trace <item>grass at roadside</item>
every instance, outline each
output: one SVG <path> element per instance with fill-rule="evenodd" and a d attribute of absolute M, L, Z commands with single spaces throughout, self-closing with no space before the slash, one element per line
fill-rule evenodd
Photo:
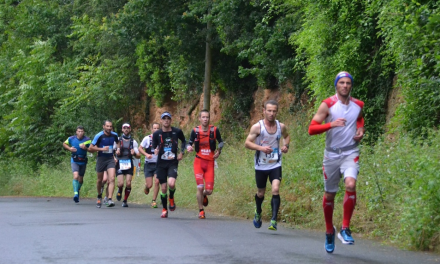
<path fill-rule="evenodd" d="M 352 222 L 352 229 L 355 235 L 381 239 L 387 243 L 410 249 L 439 251 L 440 237 L 440 133 L 434 131 L 429 138 L 419 141 L 402 136 L 396 141 L 378 141 L 375 146 L 361 146 L 361 170 L 357 187 L 357 205 Z M 324 136 L 311 137 L 307 135 L 305 123 L 308 118 L 305 114 L 302 118 L 287 118 L 292 141 L 289 153 L 283 157 L 283 179 L 281 189 L 281 206 L 278 220 L 296 228 L 324 229 L 322 206 L 323 185 L 321 164 L 324 144 Z M 225 147 L 218 161 L 214 190 L 209 205 L 206 209 L 208 219 L 210 213 L 227 215 L 249 219 L 253 219 L 255 187 L 253 163 L 253 152 L 244 148 L 244 142 L 236 142 L 227 138 Z M 9 172 L 0 174 L 0 195 L 47 196 L 71 197 L 73 193 L 70 166 L 67 155 L 64 162 L 54 167 L 41 166 L 35 171 L 31 171 L 26 161 L 0 161 L 0 170 Z M 192 165 L 194 153 L 187 154 L 179 166 L 179 174 L 177 182 L 176 202 L 178 207 L 194 209 L 196 219 L 196 187 Z M 142 171 L 133 181 L 133 190 L 129 200 L 149 207 L 152 195 L 145 196 L 143 192 L 144 179 Z M 96 198 L 96 174 L 94 170 L 95 165 L 93 161 L 88 166 L 81 193 L 82 197 Z M 341 180 L 341 189 L 336 198 L 334 219 L 335 225 L 340 225 L 342 218 L 343 185 Z M 270 183 L 263 205 L 263 219 L 266 223 L 270 218 Z"/>

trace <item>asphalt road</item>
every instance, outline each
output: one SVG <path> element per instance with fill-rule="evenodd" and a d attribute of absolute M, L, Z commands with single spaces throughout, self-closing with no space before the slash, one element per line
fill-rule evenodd
<path fill-rule="evenodd" d="M 252 222 L 207 214 L 207 218 L 203 220 L 197 219 L 197 212 L 180 209 L 169 213 L 169 219 L 160 219 L 161 209 L 150 208 L 145 205 L 136 205 L 130 204 L 130 208 L 122 208 L 120 202 L 116 202 L 116 207 L 96 209 L 94 200 L 82 200 L 76 205 L 71 199 L 57 198 L 16 198 L 2 197 L 0 201 L 0 263 L 107 263 L 238 263 L 300 263 L 307 264 L 316 263 L 359 264 L 394 263 L 405 264 L 440 263 L 440 255 L 399 250 L 370 241 L 357 238 L 354 246 L 342 245 L 338 239 L 334 254 L 327 254 L 324 249 L 324 234 L 302 230 L 294 230 L 280 226 L 276 232 L 267 230 L 268 223 L 264 223 L 261 229 L 254 229 Z"/>

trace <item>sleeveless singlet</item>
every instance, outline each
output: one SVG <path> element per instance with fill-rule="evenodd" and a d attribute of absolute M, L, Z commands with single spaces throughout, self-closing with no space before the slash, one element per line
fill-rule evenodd
<path fill-rule="evenodd" d="M 270 170 L 281 166 L 281 154 L 279 142 L 281 137 L 281 129 L 280 124 L 278 120 L 276 120 L 277 131 L 275 133 L 271 134 L 266 130 L 263 119 L 259 121 L 260 127 L 260 135 L 256 139 L 255 143 L 261 146 L 270 146 L 273 150 L 272 154 L 267 154 L 263 152 L 256 151 L 255 156 L 255 170 Z"/>
<path fill-rule="evenodd" d="M 346 123 L 344 127 L 335 127 L 331 129 L 326 132 L 326 147 L 333 148 L 341 148 L 353 145 L 357 143 L 353 138 L 355 136 L 357 128 L 356 127 L 356 123 L 363 106 L 363 102 L 354 98 L 350 98 L 349 104 L 347 105 L 344 104 L 338 99 L 337 94 L 324 100 L 329 108 L 329 115 L 325 118 L 325 123 L 329 123 L 338 119 L 339 118 L 346 118 Z M 358 147 L 345 151 L 339 154 L 327 151 L 325 151 L 325 156 L 332 158 L 349 155 L 360 150 L 357 148 Z"/>

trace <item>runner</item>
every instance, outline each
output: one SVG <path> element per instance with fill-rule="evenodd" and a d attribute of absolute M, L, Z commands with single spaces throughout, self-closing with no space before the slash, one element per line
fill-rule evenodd
<path fill-rule="evenodd" d="M 325 249 L 328 253 L 332 253 L 335 248 L 335 235 L 336 229 L 333 224 L 334 199 L 338 190 L 338 186 L 341 176 L 344 175 L 345 190 L 345 195 L 343 205 L 343 217 L 342 226 L 338 236 L 342 243 L 352 245 L 354 241 L 349 227 L 351 218 L 356 204 L 356 182 L 359 171 L 359 152 L 358 143 L 362 138 L 365 131 L 362 110 L 364 103 L 350 96 L 353 83 L 353 77 L 347 72 L 341 72 L 337 74 L 334 82 L 336 94 L 324 100 L 319 107 L 317 112 L 313 118 L 309 127 L 309 134 L 314 135 L 326 132 L 326 146 L 324 151 L 323 168 L 324 184 L 325 190 L 323 200 L 323 208 L 326 227 L 326 232 Z"/>
<path fill-rule="evenodd" d="M 193 129 L 191 133 L 189 143 L 187 147 L 188 152 L 192 152 L 195 148 L 196 153 L 196 157 L 194 161 L 194 171 L 197 187 L 197 198 L 199 209 L 199 219 L 205 219 L 204 206 L 208 206 L 208 200 L 207 195 L 212 195 L 214 184 L 214 167 L 215 159 L 217 159 L 221 153 L 223 143 L 219 129 L 215 126 L 209 125 L 210 117 L 210 113 L 206 110 L 202 110 L 199 114 L 199 120 L 201 125 Z M 216 149 L 216 144 L 215 140 L 219 141 L 218 149 Z M 194 148 L 192 147 L 194 142 Z"/>
<path fill-rule="evenodd" d="M 128 207 L 127 200 L 131 192 L 131 182 L 134 170 L 133 157 L 140 158 L 137 141 L 131 137 L 131 125 L 125 122 L 122 126 L 123 135 L 119 139 L 119 143 L 120 147 L 118 147 L 115 154 L 117 159 L 116 166 L 118 185 L 117 200 L 120 201 L 122 196 L 122 193 L 124 185 L 124 174 L 125 176 L 126 182 L 125 186 L 124 199 L 122 203 L 122 207 Z"/>
<path fill-rule="evenodd" d="M 278 111 L 278 103 L 273 100 L 269 100 L 264 105 L 263 111 L 264 119 L 253 125 L 247 138 L 246 137 L 245 147 L 256 151 L 254 162 L 255 164 L 255 176 L 257 188 L 257 192 L 255 196 L 256 208 L 255 215 L 253 223 L 256 228 L 260 228 L 262 224 L 261 214 L 262 210 L 261 206 L 263 202 L 266 188 L 267 178 L 271 182 L 272 188 L 272 198 L 271 202 L 272 212 L 272 217 L 268 229 L 277 231 L 277 216 L 281 201 L 279 193 L 279 189 L 282 178 L 282 153 L 287 153 L 289 149 L 290 137 L 287 131 L 287 127 L 282 123 L 275 119 Z M 283 144 L 280 144 L 280 138 L 283 138 Z"/>
<path fill-rule="evenodd" d="M 98 151 L 98 155 L 96 167 L 97 175 L 97 193 L 98 191 L 96 208 L 101 208 L 102 192 L 102 184 L 104 172 L 106 171 L 108 176 L 108 192 L 109 190 L 107 206 L 112 208 L 115 204 L 112 200 L 112 196 L 114 191 L 115 179 L 115 162 L 113 154 L 113 146 L 115 142 L 118 143 L 118 135 L 112 131 L 112 121 L 106 120 L 103 125 L 103 130 L 95 136 L 90 147 L 90 151 L 94 152 Z"/>
<path fill-rule="evenodd" d="M 79 203 L 79 196 L 81 187 L 83 183 L 83 178 L 85 174 L 88 159 L 87 156 L 87 152 L 91 142 L 90 138 L 84 136 L 84 130 L 83 126 L 77 126 L 76 131 L 76 135 L 71 136 L 63 143 L 63 147 L 67 150 L 71 152 L 71 167 L 73 174 L 73 186 L 74 194 L 73 199 L 75 203 Z"/>
<path fill-rule="evenodd" d="M 156 123 L 152 123 L 152 134 L 147 136 L 143 139 L 139 148 L 140 153 L 145 156 L 144 172 L 145 180 L 145 185 L 144 192 L 147 196 L 149 193 L 151 187 L 152 189 L 153 181 L 154 176 L 154 183 L 153 198 L 151 204 L 151 208 L 157 208 L 157 204 L 156 200 L 158 195 L 159 189 L 159 181 L 157 178 L 156 171 L 157 155 L 154 154 L 154 150 L 152 147 L 152 137 L 153 133 L 160 129 L 160 124 Z"/>
<path fill-rule="evenodd" d="M 161 186 L 161 199 L 163 207 L 161 218 L 168 218 L 167 201 L 167 184 L 168 182 L 170 194 L 169 200 L 170 204 L 168 209 L 173 212 L 176 208 L 176 204 L 174 200 L 174 196 L 176 189 L 175 185 L 177 177 L 178 162 L 182 159 L 185 150 L 186 144 L 185 138 L 182 130 L 171 126 L 171 114 L 168 112 L 164 112 L 161 116 L 162 129 L 160 129 L 153 133 L 153 149 L 155 149 L 155 153 L 158 157 L 157 162 L 157 170 L 156 168 L 157 177 Z M 181 140 L 181 152 L 179 152 L 178 145 L 178 140 Z"/>

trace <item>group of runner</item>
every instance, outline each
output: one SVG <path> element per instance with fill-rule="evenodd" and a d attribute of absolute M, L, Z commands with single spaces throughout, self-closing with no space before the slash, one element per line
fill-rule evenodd
<path fill-rule="evenodd" d="M 106 120 L 103 125 L 103 130 L 91 140 L 84 135 L 84 127 L 78 126 L 75 135 L 68 138 L 63 144 L 64 148 L 70 151 L 73 176 L 74 201 L 79 203 L 79 195 L 87 163 L 87 152 L 98 152 L 96 167 L 97 177 L 97 207 L 100 208 L 103 190 L 103 181 L 106 175 L 108 188 L 104 202 L 109 207 L 113 207 L 112 195 L 115 187 L 115 174 L 117 175 L 118 183 L 117 200 L 121 200 L 124 193 L 122 207 L 128 207 L 127 200 L 131 191 L 131 181 L 133 173 L 133 157 L 140 158 L 140 154 L 145 156 L 144 172 L 145 178 L 144 194 L 149 194 L 154 182 L 153 200 L 150 207 L 157 208 L 157 198 L 160 188 L 160 199 L 163 207 L 161 217 L 168 218 L 168 212 L 176 209 L 175 195 L 178 164 L 186 150 L 190 152 L 195 151 L 194 172 L 197 188 L 197 197 L 200 220 L 205 218 L 204 207 L 208 206 L 208 196 L 212 194 L 214 187 L 214 171 L 215 161 L 221 154 L 223 143 L 219 129 L 210 124 L 210 112 L 203 109 L 198 116 L 200 124 L 192 130 L 188 144 L 181 129 L 171 126 L 171 114 L 165 111 L 161 116 L 161 123 L 152 123 L 152 133 L 144 138 L 140 145 L 131 136 L 131 126 L 127 123 L 122 125 L 123 136 L 119 137 L 113 130 L 112 121 Z M 356 183 L 359 170 L 359 152 L 358 143 L 364 136 L 363 102 L 350 96 L 353 84 L 353 77 L 347 72 L 339 72 L 336 77 L 334 83 L 336 94 L 324 100 L 319 107 L 309 126 L 309 135 L 326 133 L 326 143 L 323 162 L 324 194 L 322 203 L 326 228 L 325 245 L 326 252 L 330 253 L 334 252 L 336 232 L 343 244 L 353 245 L 354 241 L 349 228 L 356 202 Z M 268 230 L 277 230 L 277 219 L 281 201 L 279 189 L 282 178 L 282 155 L 289 152 L 290 137 L 286 125 L 277 120 L 278 104 L 274 99 L 264 102 L 263 113 L 264 118 L 252 126 L 245 142 L 245 147 L 255 151 L 254 165 L 257 191 L 255 195 L 256 208 L 253 223 L 256 229 L 262 227 L 262 204 L 264 200 L 267 180 L 271 183 L 271 201 L 272 217 L 268 226 Z M 344 176 L 345 192 L 343 203 L 343 220 L 339 233 L 333 223 L 334 200 L 342 174 Z M 125 176 L 125 190 L 123 194 L 124 177 Z"/>

